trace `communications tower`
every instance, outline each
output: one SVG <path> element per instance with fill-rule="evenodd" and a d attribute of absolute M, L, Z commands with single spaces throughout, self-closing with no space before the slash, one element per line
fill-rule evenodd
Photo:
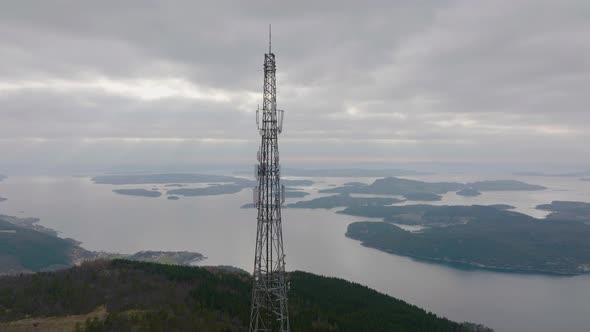
<path fill-rule="evenodd" d="M 278 135 L 281 134 L 284 111 L 277 110 L 276 95 L 276 71 L 275 56 L 271 50 L 271 31 L 269 25 L 269 52 L 265 54 L 264 67 L 263 103 L 261 112 L 257 109 L 256 120 L 261 140 L 260 148 L 257 154 L 258 163 L 255 167 L 255 174 L 258 184 L 254 191 L 254 203 L 257 210 L 257 229 L 253 279 L 252 301 L 250 323 L 250 332 L 276 331 L 285 332 L 290 331 L 288 315 L 287 280 L 285 269 L 285 256 L 283 247 L 281 207 L 284 201 L 284 187 L 280 183 L 280 172 L 278 142 Z"/>

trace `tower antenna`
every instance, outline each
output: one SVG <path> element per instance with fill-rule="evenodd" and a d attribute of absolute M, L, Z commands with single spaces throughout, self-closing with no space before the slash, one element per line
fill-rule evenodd
<path fill-rule="evenodd" d="M 285 188 L 281 185 L 278 143 L 278 137 L 282 130 L 283 116 L 284 112 L 276 108 L 276 69 L 275 56 L 271 51 L 271 28 L 269 24 L 269 53 L 264 55 L 264 75 L 262 116 L 257 115 L 257 120 L 261 141 L 258 153 L 258 163 L 255 167 L 255 174 L 257 185 L 254 189 L 253 196 L 254 205 L 257 209 L 257 227 L 253 279 L 251 310 L 249 332 L 290 332 L 288 309 L 288 278 L 285 268 L 285 255 L 283 245 L 281 208 L 285 200 Z"/>

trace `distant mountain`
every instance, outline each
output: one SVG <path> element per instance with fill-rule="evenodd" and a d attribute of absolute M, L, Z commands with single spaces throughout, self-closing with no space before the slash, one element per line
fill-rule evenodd
<path fill-rule="evenodd" d="M 12 308 L 0 311 L 0 331 L 10 327 L 32 328 L 32 324 L 36 321 L 36 330 L 43 330 L 56 321 L 62 323 L 62 330 L 68 327 L 72 330 L 83 331 L 248 331 L 252 282 L 250 276 L 239 271 L 234 272 L 226 268 L 206 268 L 166 265 L 121 260 L 108 261 L 97 261 L 63 271 L 42 274 L 0 278 L 0 308 Z M 456 323 L 427 312 L 417 307 L 360 285 L 336 278 L 329 278 L 303 272 L 291 272 L 289 276 L 289 312 L 292 331 L 339 331 L 362 332 L 398 331 L 403 332 L 448 332 L 492 331 L 481 326 Z"/>

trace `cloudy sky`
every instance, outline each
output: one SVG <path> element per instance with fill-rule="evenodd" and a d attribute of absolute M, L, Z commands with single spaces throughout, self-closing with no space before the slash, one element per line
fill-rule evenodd
<path fill-rule="evenodd" d="M 267 24 L 273 25 L 273 50 L 277 58 L 278 105 L 286 111 L 284 132 L 280 139 L 281 158 L 287 164 L 431 163 L 561 164 L 585 167 L 590 164 L 590 111 L 590 1 L 509 0 L 505 1 L 233 1 L 0 1 L 0 168 L 103 166 L 131 164 L 222 164 L 253 163 L 258 141 L 254 111 L 261 101 L 263 53 L 267 50 Z"/>

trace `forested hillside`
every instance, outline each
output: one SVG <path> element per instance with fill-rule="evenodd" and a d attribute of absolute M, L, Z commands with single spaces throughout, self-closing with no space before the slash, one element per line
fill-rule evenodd
<path fill-rule="evenodd" d="M 119 260 L 91 262 L 63 271 L 0 277 L 0 330 L 7 329 L 7 322 L 32 317 L 62 317 L 89 313 L 104 306 L 107 312 L 100 317 L 76 324 L 78 331 L 246 331 L 249 318 L 251 280 L 249 274 L 232 272 L 217 268 L 201 268 Z M 438 317 L 419 308 L 362 286 L 339 279 L 323 277 L 303 272 L 294 272 L 289 274 L 290 284 L 290 299 L 289 306 L 292 331 L 475 331 L 474 327 L 460 324 Z"/>

